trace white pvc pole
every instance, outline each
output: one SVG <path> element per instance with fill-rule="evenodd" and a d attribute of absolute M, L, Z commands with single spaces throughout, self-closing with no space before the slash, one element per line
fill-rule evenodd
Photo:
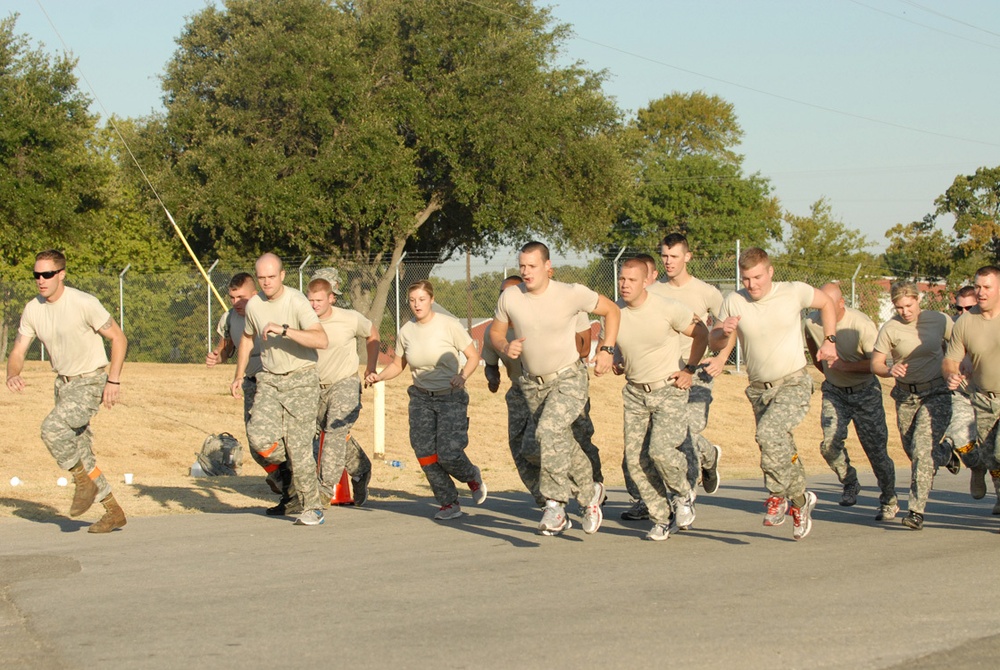
<path fill-rule="evenodd" d="M 376 457 L 384 460 L 385 454 L 385 387 L 384 383 L 377 383 L 372 387 L 374 390 L 374 452 Z"/>
<path fill-rule="evenodd" d="M 123 332 L 125 331 L 123 304 L 123 281 L 125 275 L 130 268 L 131 264 L 127 264 L 120 274 L 119 277 L 119 324 Z"/>
<path fill-rule="evenodd" d="M 613 262 L 614 275 L 612 278 L 614 289 L 614 301 L 617 302 L 619 297 L 618 292 L 618 262 L 626 250 L 628 246 L 623 246 L 619 253 L 615 258 Z"/>
<path fill-rule="evenodd" d="M 212 308 L 212 284 L 210 280 L 207 283 L 206 291 L 207 297 L 207 351 L 212 351 L 212 333 L 213 329 Z M 217 260 L 211 265 L 207 271 L 209 278 L 211 277 L 211 273 L 219 262 L 219 259 L 215 259 Z"/>
<path fill-rule="evenodd" d="M 299 281 L 299 291 L 303 291 L 303 270 L 307 264 L 308 264 L 312 257 L 311 255 L 308 255 L 298 269 Z"/>

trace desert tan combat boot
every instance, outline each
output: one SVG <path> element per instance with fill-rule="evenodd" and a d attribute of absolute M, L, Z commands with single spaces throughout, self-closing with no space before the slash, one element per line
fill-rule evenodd
<path fill-rule="evenodd" d="M 98 492 L 98 487 L 85 470 L 83 464 L 79 463 L 70 470 L 73 476 L 75 485 L 75 491 L 74 496 L 69 513 L 71 517 L 75 517 L 79 516 L 88 510 L 93 504 Z"/>
<path fill-rule="evenodd" d="M 106 510 L 104 515 L 87 529 L 89 533 L 108 533 L 118 528 L 125 526 L 127 522 L 124 512 L 115 499 L 112 493 L 101 501 Z"/>

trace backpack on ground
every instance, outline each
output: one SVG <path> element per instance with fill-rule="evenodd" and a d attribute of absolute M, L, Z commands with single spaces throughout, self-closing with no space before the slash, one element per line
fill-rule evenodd
<path fill-rule="evenodd" d="M 209 435 L 204 442 L 201 451 L 196 458 L 206 476 L 216 476 L 237 475 L 241 473 L 243 457 L 243 448 L 239 441 L 227 431 L 219 434 Z"/>

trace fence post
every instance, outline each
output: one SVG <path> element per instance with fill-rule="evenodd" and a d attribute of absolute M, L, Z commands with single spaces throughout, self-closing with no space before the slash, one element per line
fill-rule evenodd
<path fill-rule="evenodd" d="M 406 252 L 403 252 L 395 270 L 395 311 L 396 333 L 397 337 L 401 326 L 400 321 L 400 268 L 406 256 Z"/>
<path fill-rule="evenodd" d="M 856 296 L 856 279 L 859 272 L 861 268 L 861 264 L 859 263 L 851 279 L 851 306 L 853 309 L 857 309 Z"/>
<path fill-rule="evenodd" d="M 739 259 L 741 251 L 739 238 L 736 241 L 736 252 L 735 273 L 736 277 L 734 290 L 739 290 L 741 285 L 741 274 L 739 264 Z M 738 339 L 737 338 L 736 349 L 736 372 L 739 373 L 741 368 L 741 347 Z"/>
<path fill-rule="evenodd" d="M 622 247 L 618 254 L 613 261 L 613 275 L 612 279 L 614 296 L 614 301 L 617 302 L 619 297 L 618 292 L 617 276 L 618 274 L 618 262 L 626 250 L 627 249 L 627 245 Z"/>
<path fill-rule="evenodd" d="M 125 331 L 124 313 L 123 306 L 123 287 L 124 277 L 130 268 L 131 264 L 129 262 L 119 275 L 119 320 L 120 326 L 123 332 Z"/>
<path fill-rule="evenodd" d="M 207 270 L 206 274 L 209 280 L 207 283 L 206 291 L 207 295 L 207 351 L 212 352 L 212 332 L 213 328 L 212 307 L 212 292 L 211 273 L 220 261 L 217 258 L 214 263 Z"/>
<path fill-rule="evenodd" d="M 303 270 L 312 257 L 310 253 L 298 268 L 299 284 L 299 291 L 301 292 L 303 289 Z"/>

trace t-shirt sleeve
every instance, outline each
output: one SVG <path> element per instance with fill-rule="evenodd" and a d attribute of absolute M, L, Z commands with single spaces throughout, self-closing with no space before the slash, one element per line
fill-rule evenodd
<path fill-rule="evenodd" d="M 681 303 L 676 301 L 671 301 L 666 308 L 666 313 L 668 324 L 676 331 L 681 333 L 689 327 L 696 317 L 693 311 Z"/>
<path fill-rule="evenodd" d="M 965 357 L 966 353 L 965 340 L 965 324 L 961 317 L 953 328 L 948 343 L 945 355 L 947 359 L 955 361 L 962 361 Z"/>
<path fill-rule="evenodd" d="M 18 330 L 18 334 L 25 338 L 31 340 L 36 337 L 36 332 L 29 307 L 31 303 L 29 303 L 23 311 Z"/>
<path fill-rule="evenodd" d="M 706 302 L 709 313 L 714 319 L 719 319 L 723 303 L 723 297 L 721 292 L 713 286 L 709 285 L 709 289 L 706 296 Z"/>
<path fill-rule="evenodd" d="M 369 319 L 359 312 L 355 312 L 357 320 L 355 335 L 358 337 L 366 338 L 370 335 L 373 324 Z"/>
<path fill-rule="evenodd" d="M 506 323 L 510 322 L 507 309 L 507 301 L 509 292 L 516 287 L 509 287 L 508 289 L 502 292 L 498 300 L 497 306 L 494 317 L 495 321 L 498 321 Z"/>
<path fill-rule="evenodd" d="M 596 309 L 600 296 L 597 292 L 581 284 L 572 284 L 572 290 L 575 301 L 574 303 L 581 312 L 591 313 Z"/>
<path fill-rule="evenodd" d="M 222 315 L 217 325 L 216 332 L 222 337 L 226 339 L 230 339 L 230 316 L 233 310 L 229 310 Z"/>
<path fill-rule="evenodd" d="M 492 344 L 490 337 L 491 326 L 484 331 L 483 344 L 483 348 L 481 353 L 482 359 L 486 365 L 493 366 L 497 366 L 499 363 L 499 356 Z"/>
<path fill-rule="evenodd" d="M 96 333 L 107 324 L 111 318 L 110 314 L 103 306 L 98 299 L 92 296 L 86 295 L 84 305 L 84 315 L 85 321 Z"/>
<path fill-rule="evenodd" d="M 865 355 L 870 357 L 874 349 L 874 346 L 878 333 L 874 323 L 868 319 L 864 319 L 859 329 L 859 343 L 862 351 Z"/>
<path fill-rule="evenodd" d="M 307 300 L 298 300 L 296 303 L 295 314 L 299 324 L 299 329 L 305 330 L 319 323 L 318 317 Z"/>
<path fill-rule="evenodd" d="M 953 327 L 954 323 L 951 318 L 944 314 L 939 312 L 944 319 L 945 323 L 945 327 L 944 340 L 947 341 L 951 338 L 953 331 Z"/>
<path fill-rule="evenodd" d="M 891 352 L 892 344 L 891 337 L 889 331 L 891 320 L 885 323 L 879 331 L 874 344 L 873 351 L 889 356 Z"/>
<path fill-rule="evenodd" d="M 734 315 L 734 301 L 733 297 L 736 293 L 732 293 L 724 298 L 718 315 L 719 321 L 724 320 Z"/>
<path fill-rule="evenodd" d="M 791 282 L 802 309 L 811 308 L 815 295 L 816 290 L 809 284 L 802 282 Z"/>
<path fill-rule="evenodd" d="M 457 319 L 449 319 L 449 333 L 453 344 L 459 352 L 464 352 L 473 341 L 471 337 L 461 324 Z"/>

